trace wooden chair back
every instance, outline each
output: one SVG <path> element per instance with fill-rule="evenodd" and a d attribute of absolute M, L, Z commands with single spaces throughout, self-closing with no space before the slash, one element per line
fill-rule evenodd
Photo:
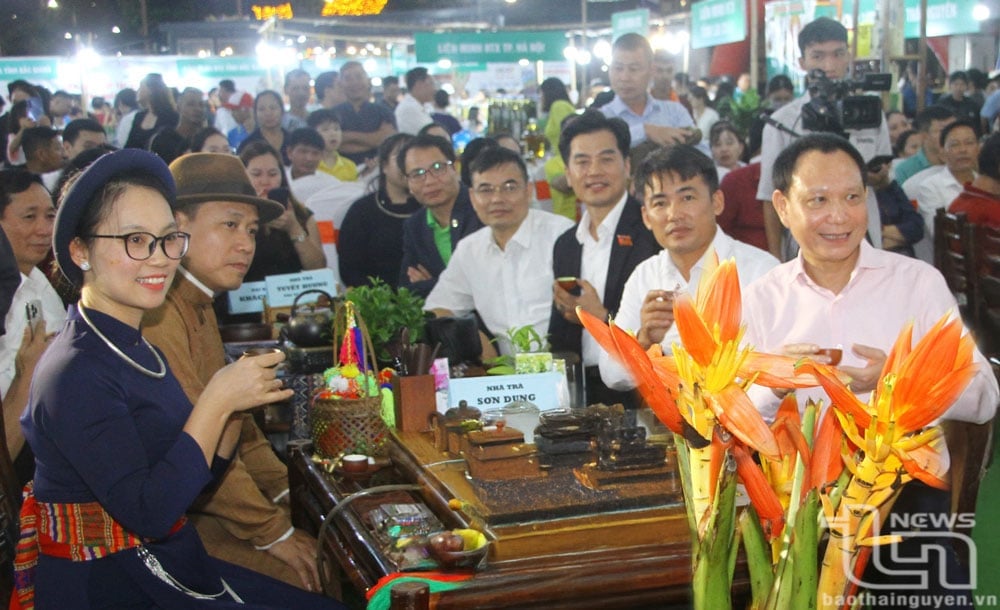
<path fill-rule="evenodd" d="M 961 515 L 975 515 L 979 487 L 988 467 L 993 450 L 993 420 L 983 424 L 947 420 L 942 423 L 950 456 L 951 494 L 951 513 Z M 972 537 L 972 528 L 965 526 L 965 520 L 957 519 L 952 531 Z M 963 565 L 968 565 L 968 546 L 956 543 L 955 548 Z"/>
<path fill-rule="evenodd" d="M 978 341 L 983 352 L 989 355 L 1000 355 L 1000 229 L 974 224 L 976 253 L 974 280 L 976 284 L 975 290 L 976 304 L 976 318 L 974 326 Z"/>
<path fill-rule="evenodd" d="M 934 219 L 934 257 L 935 265 L 942 274 L 958 303 L 961 316 L 967 327 L 974 328 L 976 324 L 975 263 L 975 235 L 972 225 L 966 221 L 965 214 L 949 214 L 944 208 L 939 208 Z"/>
<path fill-rule="evenodd" d="M 941 422 L 950 456 L 951 494 L 951 513 L 956 514 L 975 515 L 979 486 L 991 464 L 994 453 L 994 419 L 982 424 L 947 420 Z M 969 545 L 956 544 L 955 549 L 963 566 L 969 566 Z M 969 520 L 956 519 L 953 531 L 971 537 L 973 528 L 966 525 Z M 991 358 L 990 362 L 995 375 L 1000 382 L 1000 359 Z"/>

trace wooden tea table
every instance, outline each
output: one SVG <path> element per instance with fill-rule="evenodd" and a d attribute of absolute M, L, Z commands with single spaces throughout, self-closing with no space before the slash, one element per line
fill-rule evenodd
<path fill-rule="evenodd" d="M 529 608 L 564 609 L 653 608 L 689 607 L 691 569 L 690 548 L 679 481 L 673 474 L 650 481 L 623 482 L 594 490 L 582 486 L 574 476 L 572 466 L 552 466 L 541 479 L 481 482 L 468 479 L 464 463 L 435 448 L 429 433 L 395 433 L 389 447 L 390 465 L 361 480 L 329 472 L 311 459 L 311 443 L 303 441 L 289 443 L 291 506 L 295 524 L 317 535 L 326 514 L 351 494 L 380 485 L 415 484 L 419 489 L 358 496 L 336 514 L 324 539 L 325 558 L 341 566 L 347 583 L 363 594 L 382 577 L 400 569 L 391 554 L 382 549 L 364 515 L 384 503 L 424 502 L 449 529 L 469 526 L 469 516 L 448 509 L 448 500 L 454 497 L 469 503 L 482 521 L 491 544 L 487 565 L 461 588 L 432 595 L 432 608 L 444 609 Z M 745 598 L 748 587 L 745 566 L 741 560 L 736 567 L 736 597 Z"/>

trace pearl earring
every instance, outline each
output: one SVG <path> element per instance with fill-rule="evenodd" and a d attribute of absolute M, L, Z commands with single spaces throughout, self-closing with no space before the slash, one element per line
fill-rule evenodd
<path fill-rule="evenodd" d="M 80 267 L 83 271 L 88 271 L 92 268 L 91 267 L 90 263 L 87 261 L 85 261 L 81 262 Z"/>

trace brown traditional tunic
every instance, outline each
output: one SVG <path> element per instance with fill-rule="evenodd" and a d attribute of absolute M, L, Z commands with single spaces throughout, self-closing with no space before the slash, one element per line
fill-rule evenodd
<path fill-rule="evenodd" d="M 301 579 L 291 567 L 273 556 L 255 548 L 273 543 L 292 528 L 289 510 L 286 504 L 276 504 L 272 499 L 288 491 L 287 468 L 275 455 L 268 441 L 251 417 L 244 417 L 239 447 L 230 467 L 216 488 L 209 490 L 192 508 L 188 515 L 211 555 L 301 587 Z M 162 306 L 146 314 L 143 323 L 144 336 L 163 351 L 174 374 L 192 403 L 196 401 L 214 374 L 225 365 L 224 349 L 212 303 L 212 298 L 178 272 Z"/>

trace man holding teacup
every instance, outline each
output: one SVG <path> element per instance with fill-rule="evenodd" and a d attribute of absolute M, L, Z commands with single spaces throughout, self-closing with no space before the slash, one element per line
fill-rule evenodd
<path fill-rule="evenodd" d="M 724 194 L 718 187 L 718 175 L 713 161 L 700 151 L 685 144 L 651 152 L 640 164 L 636 178 L 636 188 L 643 191 L 642 219 L 663 249 L 656 255 L 639 264 L 625 284 L 615 323 L 622 328 L 634 332 L 642 347 L 647 349 L 658 342 L 667 354 L 680 339 L 673 321 L 673 298 L 680 290 L 695 295 L 701 277 L 715 255 L 720 260 L 735 258 L 741 286 L 745 286 L 779 264 L 778 260 L 763 250 L 733 239 L 717 226 L 716 217 L 724 209 Z M 635 384 L 628 372 L 604 353 L 600 362 L 601 376 L 608 387 L 622 390 L 633 388 Z"/>
<path fill-rule="evenodd" d="M 639 202 L 628 194 L 630 135 L 628 125 L 619 118 L 607 118 L 597 111 L 589 111 L 565 127 L 560 138 L 560 153 L 565 163 L 567 180 L 585 209 L 578 225 L 562 234 L 554 245 L 553 265 L 556 282 L 553 289 L 553 310 L 550 317 L 549 334 L 553 351 L 573 352 L 581 356 L 586 378 L 586 404 L 597 403 L 635 405 L 633 395 L 609 390 L 601 380 L 598 363 L 602 350 L 588 333 L 584 333 L 576 314 L 577 306 L 604 320 L 616 313 L 625 282 L 637 265 L 659 251 L 659 246 L 642 222 Z"/>
<path fill-rule="evenodd" d="M 178 230 L 190 233 L 190 245 L 163 305 L 144 317 L 145 336 L 165 353 L 170 367 L 190 399 L 195 402 L 215 372 L 225 365 L 225 353 L 212 303 L 215 295 L 239 288 L 255 254 L 255 236 L 260 226 L 280 216 L 284 210 L 279 203 L 258 197 L 238 158 L 223 154 L 197 153 L 180 157 L 170 167 L 177 189 L 176 217 Z M 228 470 L 215 489 L 205 494 L 188 514 L 210 555 L 248 568 L 308 590 L 319 591 L 314 538 L 292 526 L 287 501 L 288 487 L 287 470 L 251 417 L 244 418 L 238 451 Z"/>

